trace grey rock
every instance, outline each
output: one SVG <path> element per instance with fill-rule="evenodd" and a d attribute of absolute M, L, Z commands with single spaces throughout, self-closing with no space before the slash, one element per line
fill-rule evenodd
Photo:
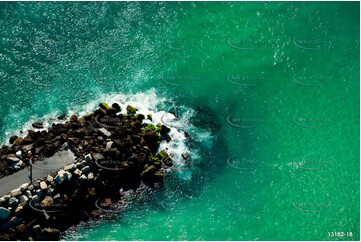
<path fill-rule="evenodd" d="M 41 181 L 40 184 L 40 188 L 43 190 L 47 189 L 47 185 L 45 181 Z"/>
<path fill-rule="evenodd" d="M 111 134 L 109 131 L 104 128 L 100 128 L 99 131 L 100 133 L 108 137 L 112 135 Z"/>

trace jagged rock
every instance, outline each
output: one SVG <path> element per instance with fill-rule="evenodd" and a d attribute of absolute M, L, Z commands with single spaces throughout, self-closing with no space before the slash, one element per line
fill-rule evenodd
<path fill-rule="evenodd" d="M 169 134 L 166 134 L 165 139 L 167 142 L 170 142 L 172 139 Z"/>
<path fill-rule="evenodd" d="M 24 207 L 23 206 L 19 204 L 16 209 L 15 212 L 16 215 L 18 215 L 22 213 Z"/>
<path fill-rule="evenodd" d="M 147 117 L 150 121 L 154 120 L 152 118 L 152 114 L 148 114 Z"/>
<path fill-rule="evenodd" d="M 54 179 L 51 175 L 48 175 L 46 179 L 46 180 L 50 185 L 51 181 L 52 183 Z"/>
<path fill-rule="evenodd" d="M 0 219 L 4 219 L 3 220 L 7 219 L 10 214 L 10 210 L 6 208 L 2 207 L 0 207 Z"/>
<path fill-rule="evenodd" d="M 47 185 L 45 181 L 41 181 L 40 184 L 40 188 L 43 190 L 47 189 Z"/>
<path fill-rule="evenodd" d="M 101 212 L 97 210 L 93 210 L 90 215 L 92 218 L 99 218 L 101 214 Z"/>
<path fill-rule="evenodd" d="M 35 203 L 40 201 L 40 197 L 36 194 L 32 197 L 32 202 L 34 202 Z"/>
<path fill-rule="evenodd" d="M 89 166 L 85 166 L 85 167 L 81 169 L 82 174 L 88 174 L 90 171 L 90 167 Z"/>
<path fill-rule="evenodd" d="M 65 114 L 63 114 L 59 116 L 56 118 L 59 120 L 64 120 L 65 119 L 67 115 Z"/>
<path fill-rule="evenodd" d="M 32 127 L 37 129 L 41 129 L 44 128 L 43 123 L 41 122 L 36 122 L 32 124 Z"/>
<path fill-rule="evenodd" d="M 81 170 L 77 169 L 74 171 L 74 174 L 80 176 L 81 172 L 82 174 Z"/>
<path fill-rule="evenodd" d="M 87 154 L 84 158 L 86 162 L 90 162 L 92 159 L 92 158 L 91 154 Z"/>
<path fill-rule="evenodd" d="M 35 224 L 32 228 L 33 232 L 35 236 L 34 235 L 34 239 L 38 241 L 41 240 L 42 236 L 42 230 L 40 225 L 38 223 L 36 226 Z"/>
<path fill-rule="evenodd" d="M 33 139 L 29 136 L 27 136 L 23 138 L 23 140 L 22 144 L 24 145 L 28 145 L 33 143 Z"/>
<path fill-rule="evenodd" d="M 19 138 L 19 137 L 15 135 L 13 136 L 11 136 L 9 140 L 9 143 L 11 144 L 15 143 L 13 142 Z"/>
<path fill-rule="evenodd" d="M 9 200 L 9 205 L 13 207 L 14 208 L 18 206 L 19 202 L 19 200 L 17 198 L 13 197 L 12 196 Z"/>
<path fill-rule="evenodd" d="M 107 103 L 103 102 L 99 104 L 99 107 L 104 110 L 106 110 L 110 108 Z"/>
<path fill-rule="evenodd" d="M 60 231 L 54 228 L 46 228 L 42 230 L 42 233 L 41 240 L 52 241 L 54 241 L 59 240 L 60 232 Z"/>
<path fill-rule="evenodd" d="M 66 171 L 72 172 L 75 168 L 75 164 L 70 164 L 64 167 L 65 172 Z"/>
<path fill-rule="evenodd" d="M 118 114 L 119 111 L 120 113 L 121 111 L 121 107 L 118 105 L 120 104 L 114 103 L 112 104 L 112 108 L 114 108 Z"/>
<path fill-rule="evenodd" d="M 22 193 L 20 188 L 19 188 L 12 190 L 10 193 L 10 194 L 12 197 L 16 197 L 20 195 L 22 194 L 20 193 Z"/>
<path fill-rule="evenodd" d="M 50 207 L 54 206 L 54 202 L 52 197 L 50 196 L 46 196 L 41 202 L 41 204 L 40 202 L 41 207 Z"/>
<path fill-rule="evenodd" d="M 21 195 L 19 199 L 21 207 L 22 206 L 26 206 L 27 205 L 29 200 L 27 196 L 25 195 Z"/>
<path fill-rule="evenodd" d="M 15 153 L 17 158 L 21 160 L 22 158 L 23 160 L 22 152 L 23 151 L 19 150 Z"/>
<path fill-rule="evenodd" d="M 72 115 L 70 118 L 70 122 L 74 122 L 78 121 L 78 117 L 76 115 Z"/>
<path fill-rule="evenodd" d="M 170 132 L 170 128 L 166 127 L 168 126 L 162 125 L 161 124 L 160 130 L 160 134 L 163 135 L 164 135 Z"/>
<path fill-rule="evenodd" d="M 9 156 L 7 157 L 8 165 L 10 166 L 14 166 L 21 160 L 16 157 Z"/>
<path fill-rule="evenodd" d="M 106 148 L 107 149 L 111 149 L 113 146 L 114 142 L 110 141 L 108 143 L 107 141 Z"/>
<path fill-rule="evenodd" d="M 26 227 L 25 224 L 21 224 L 17 226 L 16 227 L 16 231 L 20 233 L 24 233 L 26 231 Z"/>
<path fill-rule="evenodd" d="M 22 218 L 15 216 L 13 217 L 12 217 L 10 221 L 14 224 L 17 225 L 21 224 L 21 222 L 22 224 L 24 220 Z"/>
<path fill-rule="evenodd" d="M 24 192 L 26 196 L 30 199 L 32 199 L 32 194 L 30 190 L 27 190 Z"/>
<path fill-rule="evenodd" d="M 94 178 L 94 174 L 90 172 L 88 175 L 88 180 L 93 180 Z"/>
<path fill-rule="evenodd" d="M 108 137 L 111 136 L 111 133 L 107 130 L 104 128 L 100 128 L 99 131 L 101 134 Z"/>
<path fill-rule="evenodd" d="M 129 104 L 126 108 L 126 111 L 129 113 L 135 113 L 139 110 L 138 109 L 130 105 Z"/>
<path fill-rule="evenodd" d="M 183 152 L 185 153 L 182 153 L 182 157 L 186 160 L 189 159 L 189 154 L 187 152 Z"/>

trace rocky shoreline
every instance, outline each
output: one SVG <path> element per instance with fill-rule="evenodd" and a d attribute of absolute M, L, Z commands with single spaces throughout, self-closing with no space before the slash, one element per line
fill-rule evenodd
<path fill-rule="evenodd" d="M 61 124 L 54 124 L 45 131 L 28 130 L 28 135 L 23 138 L 15 136 L 11 137 L 9 141 L 12 146 L 3 146 L 0 150 L 0 177 L 11 174 L 30 165 L 30 159 L 35 164 L 46 157 L 50 157 L 63 150 L 70 150 L 76 157 L 76 162 L 68 165 L 59 170 L 44 177 L 24 184 L 0 198 L 0 240 L 59 240 L 61 232 L 82 221 L 100 217 L 102 213 L 118 212 L 127 205 L 131 196 L 135 196 L 141 187 L 148 187 L 152 188 L 163 181 L 164 170 L 172 166 L 172 159 L 168 154 L 167 150 L 159 150 L 160 141 L 170 142 L 169 128 L 161 124 L 154 125 L 143 120 L 152 121 L 152 116 L 137 113 L 137 108 L 129 105 L 126 108 L 126 113 L 122 115 L 120 105 L 115 103 L 110 106 L 105 103 L 100 103 L 98 108 L 94 112 L 79 118 L 75 115 L 71 116 L 69 120 Z M 33 123 L 34 130 L 43 128 L 42 123 Z M 64 121 L 67 117 L 63 115 L 57 118 Z M 183 158 L 188 160 L 188 155 L 184 154 Z"/>

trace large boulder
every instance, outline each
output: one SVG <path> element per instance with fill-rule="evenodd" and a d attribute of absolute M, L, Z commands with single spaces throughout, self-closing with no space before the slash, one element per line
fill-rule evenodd
<path fill-rule="evenodd" d="M 4 220 L 8 218 L 11 212 L 9 209 L 2 207 L 0 207 L 0 219 L 3 219 Z"/>

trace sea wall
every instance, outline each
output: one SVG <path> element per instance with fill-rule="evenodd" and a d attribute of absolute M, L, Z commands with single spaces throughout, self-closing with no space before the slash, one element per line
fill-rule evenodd
<path fill-rule="evenodd" d="M 47 131 L 37 131 L 29 130 L 27 136 L 23 138 L 15 137 L 10 138 L 11 147 L 3 147 L 0 151 L 1 158 L 8 162 L 12 157 L 16 158 L 16 164 L 23 162 L 25 168 L 32 157 L 35 165 L 40 166 L 43 158 L 52 156 L 56 153 L 63 150 L 70 150 L 76 157 L 76 162 L 68 165 L 59 170 L 44 177 L 22 185 L 0 198 L 0 240 L 58 240 L 60 232 L 81 221 L 99 217 L 104 212 L 119 211 L 126 206 L 128 198 L 136 193 L 141 184 L 150 187 L 163 182 L 164 170 L 172 166 L 172 159 L 168 154 L 167 150 L 159 150 L 160 142 L 168 142 L 172 140 L 168 133 L 170 129 L 164 125 L 159 124 L 143 123 L 146 119 L 151 120 L 152 116 L 137 113 L 137 108 L 127 105 L 126 114 L 120 114 L 121 109 L 117 102 L 111 105 L 100 103 L 98 108 L 94 112 L 79 118 L 73 114 L 65 123 L 52 125 Z M 42 128 L 42 123 L 34 123 L 34 129 Z M 184 159 L 188 159 L 188 155 L 184 154 Z M 28 155 L 30 150 L 34 157 Z M 58 119 L 66 119 L 64 115 Z"/>

